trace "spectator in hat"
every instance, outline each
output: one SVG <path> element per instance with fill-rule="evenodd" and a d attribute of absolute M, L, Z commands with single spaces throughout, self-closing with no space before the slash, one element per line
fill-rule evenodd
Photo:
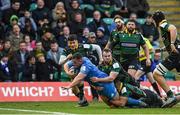
<path fill-rule="evenodd" d="M 103 27 L 99 27 L 96 32 L 97 36 L 97 39 L 96 40 L 98 45 L 99 45 L 103 50 L 106 45 L 108 41 L 108 36 L 105 35 L 105 29 Z"/>
<path fill-rule="evenodd" d="M 21 5 L 20 0 L 11 0 L 11 8 L 8 9 L 3 12 L 3 18 L 2 16 L 3 22 L 7 25 L 11 24 L 10 23 L 9 21 L 12 15 L 16 15 L 17 17 L 21 17 L 22 16 L 22 12 L 23 12 L 21 9 Z"/>
<path fill-rule="evenodd" d="M 15 15 L 12 15 L 10 18 L 10 22 L 5 31 L 6 32 L 6 36 L 9 35 L 12 30 L 13 26 L 15 25 L 19 25 L 18 22 L 19 18 Z"/>

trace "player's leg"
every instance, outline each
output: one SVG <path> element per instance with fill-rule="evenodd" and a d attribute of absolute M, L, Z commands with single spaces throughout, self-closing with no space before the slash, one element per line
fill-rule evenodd
<path fill-rule="evenodd" d="M 72 92 L 76 95 L 75 96 L 79 98 L 79 100 L 78 104 L 81 106 L 88 106 L 88 103 L 85 97 L 84 96 L 84 92 L 83 87 L 84 89 L 84 85 L 85 84 L 81 83 L 77 86 L 75 86 L 72 88 Z"/>
<path fill-rule="evenodd" d="M 157 94 L 152 91 L 148 89 L 144 89 L 143 91 L 144 91 L 146 95 L 147 96 L 139 99 L 143 101 L 143 102 L 147 103 L 149 107 L 161 107 L 163 105 L 163 101 Z"/>
<path fill-rule="evenodd" d="M 177 96 L 176 96 L 167 100 L 162 106 L 162 108 L 168 108 L 172 107 L 180 102 L 180 95 L 179 95 Z"/>
<path fill-rule="evenodd" d="M 139 62 L 138 61 L 134 59 L 135 60 L 130 60 L 129 66 L 128 67 L 128 71 L 127 71 L 131 76 L 135 76 L 136 73 L 139 67 L 139 64 L 138 66 Z"/>
<path fill-rule="evenodd" d="M 157 84 L 153 77 L 153 76 L 152 72 L 148 72 L 146 75 L 149 81 L 156 92 L 161 98 L 161 95 Z"/>
<path fill-rule="evenodd" d="M 77 85 L 77 86 L 79 90 L 79 99 L 80 99 L 78 103 L 80 106 L 88 106 L 89 105 L 84 95 L 84 82 L 82 81 L 81 83 Z"/>
<path fill-rule="evenodd" d="M 165 92 L 166 92 L 168 98 L 169 97 L 174 97 L 174 95 L 172 91 L 171 91 L 169 86 L 166 81 L 164 77 L 164 75 L 167 71 L 172 70 L 174 66 L 172 62 L 174 62 L 168 58 L 167 59 L 158 65 L 157 66 L 153 73 L 153 76 L 154 78 Z"/>
<path fill-rule="evenodd" d="M 99 97 L 97 91 L 91 86 L 90 85 L 92 96 L 93 101 L 98 101 L 99 99 Z"/>

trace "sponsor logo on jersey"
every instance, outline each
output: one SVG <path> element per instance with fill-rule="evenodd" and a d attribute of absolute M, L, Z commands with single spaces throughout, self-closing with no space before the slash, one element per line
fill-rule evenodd
<path fill-rule="evenodd" d="M 137 44 L 131 43 L 121 43 L 121 46 L 130 47 L 137 47 Z"/>

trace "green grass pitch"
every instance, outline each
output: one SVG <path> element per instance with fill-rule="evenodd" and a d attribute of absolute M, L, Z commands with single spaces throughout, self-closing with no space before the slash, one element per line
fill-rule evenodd
<path fill-rule="evenodd" d="M 66 115 L 73 114 L 180 114 L 180 105 L 177 105 L 172 108 L 113 108 L 113 109 L 108 107 L 108 106 L 101 102 L 97 102 L 89 103 L 91 104 L 87 107 L 77 107 L 77 103 L 75 102 L 20 102 L 16 103 L 12 102 L 13 103 L 9 103 L 3 102 L 5 103 L 0 103 L 0 114 L 62 114 Z"/>

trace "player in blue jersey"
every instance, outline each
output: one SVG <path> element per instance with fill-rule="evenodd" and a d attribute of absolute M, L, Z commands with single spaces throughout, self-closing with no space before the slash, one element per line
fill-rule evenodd
<path fill-rule="evenodd" d="M 119 95 L 117 91 L 113 82 L 102 83 L 98 82 L 94 83 L 91 81 L 91 78 L 95 76 L 99 78 L 104 78 L 109 76 L 105 73 L 101 71 L 93 64 L 91 62 L 88 58 L 84 57 L 79 53 L 77 53 L 73 55 L 73 59 L 72 60 L 67 62 L 64 66 L 65 72 L 72 75 L 72 76 L 76 74 L 74 74 L 74 69 L 70 69 L 73 67 L 80 70 L 79 71 L 78 74 L 77 73 L 75 77 L 73 80 L 67 87 L 62 87 L 65 89 L 69 89 L 75 86 L 83 80 L 87 81 L 88 83 L 96 89 L 104 102 L 110 106 L 121 107 L 122 107 L 126 105 L 133 106 L 138 106 L 145 107 L 146 105 L 145 103 L 139 100 L 137 100 L 132 98 L 120 96 Z"/>

